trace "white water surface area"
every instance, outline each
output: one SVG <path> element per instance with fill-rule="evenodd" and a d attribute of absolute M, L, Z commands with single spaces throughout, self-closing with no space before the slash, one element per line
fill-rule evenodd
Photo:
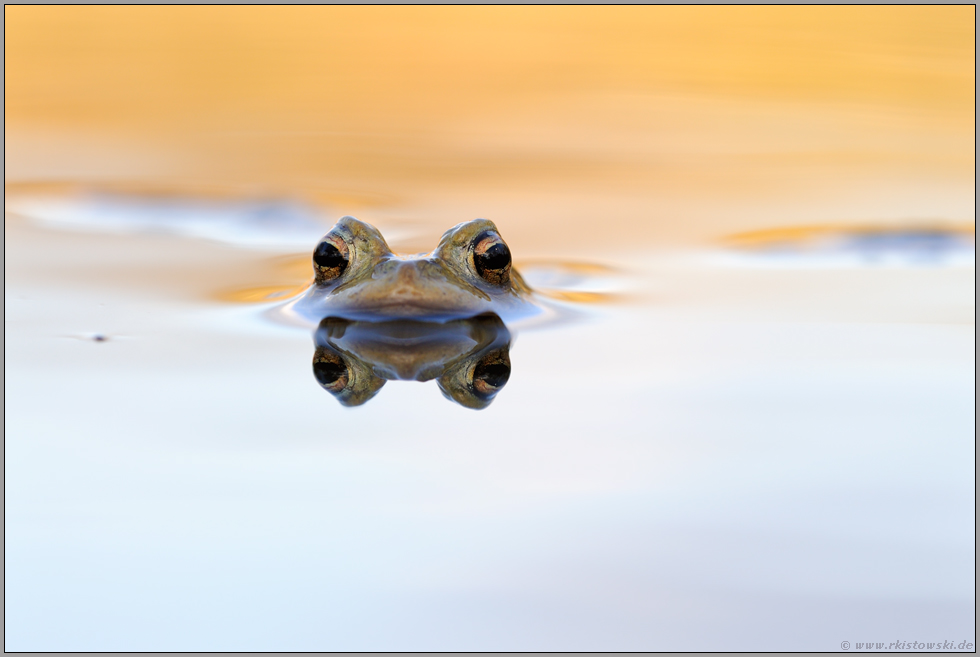
<path fill-rule="evenodd" d="M 121 210 L 107 218 L 68 195 L 21 205 L 9 189 L 5 225 L 5 611 L 6 650 L 453 651 L 838 650 L 844 641 L 975 641 L 975 257 L 960 233 L 928 242 L 928 258 L 915 250 L 922 239 L 887 240 L 884 260 L 826 251 L 781 251 L 621 246 L 618 251 L 566 250 L 560 263 L 540 244 L 519 236 L 509 246 L 562 319 L 512 328 L 511 377 L 486 410 L 469 410 L 444 399 L 434 383 L 392 381 L 362 407 L 344 408 L 318 385 L 311 370 L 313 328 L 274 321 L 278 297 L 241 292 L 304 285 L 309 257 L 293 241 L 319 231 L 318 221 L 270 207 L 260 223 L 237 203 L 152 205 L 154 220 L 127 223 Z M 280 241 L 262 238 L 280 216 L 291 217 Z M 137 196 L 113 207 L 111 194 L 98 207 L 142 209 Z M 440 229 L 422 227 L 417 232 L 434 245 Z M 188 207 L 203 208 L 204 224 L 188 218 Z M 55 206 L 61 220 L 31 214 Z M 183 214 L 176 229 L 166 222 L 175 207 Z"/>

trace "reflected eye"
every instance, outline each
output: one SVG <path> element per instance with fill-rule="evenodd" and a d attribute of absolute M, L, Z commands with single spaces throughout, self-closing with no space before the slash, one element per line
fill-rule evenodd
<path fill-rule="evenodd" d="M 341 238 L 329 237 L 317 245 L 313 255 L 313 259 L 317 283 L 323 283 L 338 278 L 346 268 L 349 260 L 349 252 L 346 244 Z"/>
<path fill-rule="evenodd" d="M 511 263 L 511 255 L 508 247 L 498 236 L 491 234 L 485 234 L 478 238 L 474 251 L 474 263 L 478 274 L 489 283 L 496 285 L 504 285 L 508 283 Z"/>
<path fill-rule="evenodd" d="M 511 367 L 507 350 L 498 350 L 485 356 L 476 364 L 473 374 L 473 389 L 476 394 L 485 399 L 492 396 L 507 383 L 511 372 Z"/>
<path fill-rule="evenodd" d="M 340 356 L 330 353 L 317 353 L 313 363 L 313 372 L 316 379 L 321 386 L 332 392 L 337 392 L 345 388 L 349 380 L 348 366 Z"/>

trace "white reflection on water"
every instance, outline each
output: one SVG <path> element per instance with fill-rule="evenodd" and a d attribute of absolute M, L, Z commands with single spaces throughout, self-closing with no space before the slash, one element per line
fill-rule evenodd
<path fill-rule="evenodd" d="M 196 238 L 203 238 L 245 247 L 277 250 L 293 248 L 304 249 L 329 229 L 331 222 L 323 217 L 314 209 L 295 202 L 270 200 L 191 199 L 168 196 L 158 198 L 91 192 L 80 192 L 72 195 L 54 196 L 16 195 L 5 204 L 7 210 L 57 228 L 124 233 L 166 233 Z"/>
<path fill-rule="evenodd" d="M 519 333 L 511 350 L 512 376 L 491 406 L 478 414 L 444 402 L 435 386 L 403 382 L 358 410 L 343 408 L 321 390 L 310 372 L 311 332 L 268 323 L 256 307 L 200 299 L 201 273 L 188 293 L 181 271 L 213 273 L 263 262 L 257 254 L 175 236 L 107 235 L 42 228 L 8 214 L 5 256 L 6 649 L 177 650 L 590 650 L 833 649 L 846 639 L 974 639 L 974 267 L 966 266 L 818 269 L 730 269 L 663 253 L 623 252 L 604 264 L 632 277 L 630 301 L 583 307 L 581 320 Z M 66 339 L 100 334 L 106 341 Z"/>

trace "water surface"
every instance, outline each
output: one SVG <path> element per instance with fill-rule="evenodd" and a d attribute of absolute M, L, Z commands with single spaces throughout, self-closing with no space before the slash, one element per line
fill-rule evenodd
<path fill-rule="evenodd" d="M 285 13 L 140 10 L 8 9 L 5 228 L 5 616 L 7 650 L 837 650 L 843 641 L 975 641 L 975 278 L 972 8 L 753 12 L 619 9 L 529 10 L 291 9 Z M 549 313 L 545 320 L 508 324 L 510 376 L 490 404 L 479 411 L 445 400 L 435 381 L 390 381 L 368 403 L 348 409 L 315 379 L 316 324 L 284 321 L 280 308 L 308 285 L 315 241 L 343 213 L 373 223 L 402 254 L 429 250 L 452 224 L 478 217 L 493 219 Z"/>

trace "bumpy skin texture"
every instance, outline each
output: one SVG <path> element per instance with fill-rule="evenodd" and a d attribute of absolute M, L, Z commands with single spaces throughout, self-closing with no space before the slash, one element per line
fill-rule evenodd
<path fill-rule="evenodd" d="M 406 257 L 394 255 L 377 229 L 352 217 L 344 217 L 320 241 L 314 259 L 315 284 L 295 305 L 301 314 L 317 319 L 329 316 L 373 320 L 405 318 L 441 321 L 474 316 L 491 311 L 503 317 L 529 313 L 534 307 L 528 300 L 530 290 L 511 265 L 509 250 L 492 221 L 479 219 L 459 224 L 445 233 L 432 253 Z M 332 259 L 321 256 L 318 260 L 330 266 L 317 265 L 317 254 L 330 253 Z"/>

